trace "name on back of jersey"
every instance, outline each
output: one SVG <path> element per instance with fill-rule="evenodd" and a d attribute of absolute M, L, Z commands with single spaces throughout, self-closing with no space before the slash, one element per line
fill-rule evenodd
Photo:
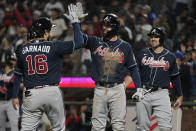
<path fill-rule="evenodd" d="M 42 52 L 49 53 L 50 51 L 50 46 L 42 45 L 29 45 L 31 46 L 26 46 L 22 48 L 22 54 L 28 53 L 31 52 Z"/>

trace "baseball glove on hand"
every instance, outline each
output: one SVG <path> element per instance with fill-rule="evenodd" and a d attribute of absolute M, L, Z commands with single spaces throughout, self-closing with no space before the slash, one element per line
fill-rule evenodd
<path fill-rule="evenodd" d="M 137 88 L 137 92 L 133 94 L 132 99 L 136 100 L 137 102 L 141 101 L 144 97 L 144 93 L 145 93 L 143 88 Z"/>
<path fill-rule="evenodd" d="M 68 19 L 69 19 L 71 23 L 79 22 L 78 16 L 77 13 L 77 6 L 73 4 L 72 4 L 68 5 L 68 7 L 69 15 L 65 14 L 63 15 Z"/>

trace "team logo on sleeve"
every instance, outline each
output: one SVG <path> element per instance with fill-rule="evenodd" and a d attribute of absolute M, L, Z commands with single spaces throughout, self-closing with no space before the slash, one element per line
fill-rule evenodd
<path fill-rule="evenodd" d="M 169 62 L 164 60 L 164 57 L 163 57 L 159 60 L 154 60 L 154 58 L 152 57 L 148 57 L 147 59 L 147 56 L 144 56 L 142 60 L 142 63 L 145 65 L 149 65 L 150 68 L 159 67 L 163 67 L 163 69 L 167 71 L 169 68 Z"/>

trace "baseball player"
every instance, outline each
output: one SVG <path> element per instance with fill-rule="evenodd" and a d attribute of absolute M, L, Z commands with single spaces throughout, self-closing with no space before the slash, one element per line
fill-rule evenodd
<path fill-rule="evenodd" d="M 51 123 L 51 131 L 65 131 L 65 124 L 64 105 L 62 97 L 61 92 L 58 86 L 60 79 L 61 68 L 63 60 L 63 54 L 68 54 L 72 53 L 76 49 L 81 48 L 84 41 L 78 21 L 78 17 L 76 14 L 76 8 L 72 5 L 68 6 L 69 11 L 69 15 L 66 15 L 73 25 L 74 31 L 74 41 L 59 41 L 53 42 L 48 40 L 51 29 L 54 26 L 48 18 L 42 17 L 35 20 L 32 24 L 32 26 L 27 39 L 31 39 L 30 42 L 23 45 L 17 50 L 17 62 L 15 72 L 14 86 L 13 97 L 13 105 L 15 109 L 17 109 L 18 103 L 17 95 L 19 86 L 22 78 L 23 78 L 24 88 L 24 98 L 22 106 L 23 113 L 22 116 L 22 127 L 21 131 L 35 131 L 44 112 L 45 112 Z"/>
<path fill-rule="evenodd" d="M 18 131 L 18 124 L 19 114 L 19 110 L 14 110 L 14 107 L 13 109 L 11 98 L 13 86 L 14 72 L 14 66 L 16 62 L 16 57 L 14 53 L 9 52 L 6 57 L 6 63 L 4 67 L 0 69 L 0 131 L 5 131 L 6 119 L 7 117 L 10 123 L 11 131 Z"/>
<path fill-rule="evenodd" d="M 174 88 L 176 88 L 179 96 L 174 105 L 174 109 L 178 109 L 182 103 L 183 99 L 181 88 L 181 83 L 177 66 L 176 59 L 175 55 L 163 47 L 165 35 L 161 28 L 154 27 L 148 34 L 151 46 L 151 48 L 145 48 L 138 54 L 137 61 L 140 73 L 142 85 L 143 88 L 136 92 L 131 98 L 137 98 L 139 102 L 136 103 L 137 110 L 137 114 L 138 126 L 136 130 L 141 131 L 149 131 L 151 116 L 154 113 L 158 122 L 159 127 L 161 131 L 171 131 L 172 127 L 171 122 L 172 115 L 171 110 L 171 105 L 168 90 L 171 81 Z"/>
<path fill-rule="evenodd" d="M 111 124 L 114 131 L 124 131 L 125 129 L 126 100 L 126 96 L 125 91 L 126 88 L 133 80 L 137 88 L 141 87 L 140 77 L 138 71 L 137 66 L 131 45 L 127 42 L 122 40 L 123 39 L 118 38 L 118 32 L 120 25 L 119 19 L 117 15 L 110 13 L 112 14 L 106 14 L 103 19 L 103 37 L 101 38 L 94 36 L 88 36 L 84 34 L 84 47 L 91 51 L 92 65 L 92 78 L 95 82 L 95 86 L 93 102 L 92 121 L 92 131 L 103 131 L 105 130 L 108 113 L 110 113 L 111 119 Z"/>

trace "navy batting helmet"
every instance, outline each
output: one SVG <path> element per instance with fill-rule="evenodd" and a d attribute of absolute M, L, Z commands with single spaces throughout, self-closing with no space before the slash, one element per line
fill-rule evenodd
<path fill-rule="evenodd" d="M 161 38 L 160 39 L 160 44 L 164 45 L 162 44 L 164 44 L 165 36 L 165 35 L 162 29 L 158 27 L 153 27 L 149 33 L 147 34 L 149 37 L 153 36 Z"/>
<path fill-rule="evenodd" d="M 103 18 L 103 23 L 104 25 L 108 25 L 112 27 L 112 30 L 107 33 L 105 37 L 108 38 L 109 36 L 109 38 L 115 35 L 117 35 L 120 27 L 120 21 L 117 15 L 110 13 L 108 14 L 106 14 Z"/>
<path fill-rule="evenodd" d="M 49 18 L 43 17 L 41 17 L 39 18 L 34 21 L 33 20 L 32 26 L 27 36 L 27 39 L 40 38 L 42 38 L 44 36 L 45 32 L 46 31 L 50 31 L 52 27 L 54 27 L 54 25 L 52 25 L 52 24 Z"/>

